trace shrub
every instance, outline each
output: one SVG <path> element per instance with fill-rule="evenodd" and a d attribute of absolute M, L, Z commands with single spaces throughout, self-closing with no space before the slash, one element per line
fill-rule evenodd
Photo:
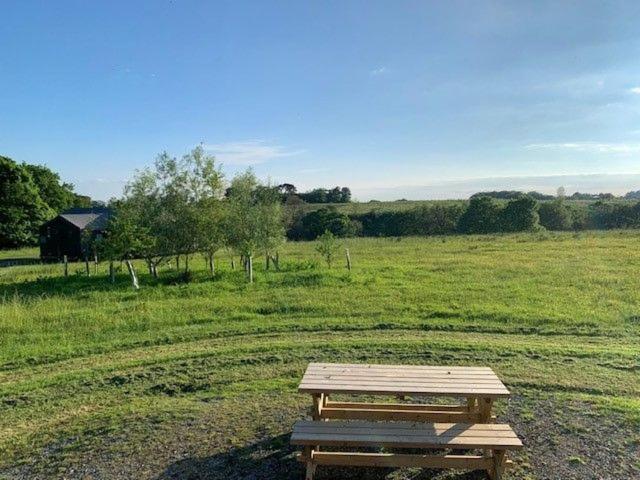
<path fill-rule="evenodd" d="M 312 240 L 317 238 L 326 231 L 331 232 L 334 236 L 339 237 L 355 236 L 358 232 L 359 223 L 353 221 L 346 215 L 336 210 L 334 206 L 320 209 L 311 212 L 302 217 L 299 222 L 289 233 L 290 238 L 295 239 L 303 239 Z"/>
<path fill-rule="evenodd" d="M 540 224 L 547 229 L 552 230 L 570 230 L 573 226 L 573 222 L 572 213 L 566 205 L 564 201 L 560 200 L 542 203 L 539 207 L 538 211 Z"/>
<path fill-rule="evenodd" d="M 509 232 L 532 231 L 539 227 L 539 216 L 537 212 L 537 202 L 530 197 L 527 196 L 514 200 L 508 202 L 505 208 L 500 211 L 499 220 L 500 231 Z"/>
<path fill-rule="evenodd" d="M 471 198 L 468 206 L 466 210 L 462 215 L 458 223 L 458 230 L 462 233 L 489 233 L 498 231 L 500 226 L 500 213 L 502 209 L 500 205 L 490 197 L 481 196 L 479 197 Z"/>

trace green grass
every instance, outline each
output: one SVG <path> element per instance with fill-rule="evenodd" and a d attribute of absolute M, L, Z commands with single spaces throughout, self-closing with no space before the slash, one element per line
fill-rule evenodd
<path fill-rule="evenodd" d="M 311 243 L 289 243 L 281 250 L 281 272 L 265 271 L 256 258 L 256 284 L 247 286 L 240 271 L 230 271 L 228 255 L 219 254 L 217 277 L 210 279 L 200 258 L 193 259 L 194 281 L 184 285 L 167 265 L 155 281 L 137 264 L 143 288 L 133 291 L 124 272 L 110 285 L 104 263 L 92 277 L 82 276 L 83 265 L 72 265 L 70 277 L 62 279 L 62 265 L 34 265 L 0 268 L 0 474 L 76 478 L 89 467 L 106 473 L 145 465 L 140 478 L 153 478 L 172 469 L 187 469 L 179 458 L 223 458 L 230 455 L 243 466 L 219 470 L 232 479 L 264 467 L 251 460 L 270 451 L 288 454 L 286 435 L 295 419 L 303 415 L 309 401 L 294 390 L 307 363 L 313 360 L 393 363 L 491 365 L 517 397 L 502 413 L 525 432 L 548 427 L 538 413 L 552 401 L 558 411 L 575 405 L 557 425 L 573 424 L 577 414 L 592 438 L 598 437 L 598 425 L 615 425 L 622 432 L 638 432 L 640 418 L 640 232 L 617 232 L 347 240 L 354 266 L 350 274 L 341 264 L 330 270 L 322 265 Z M 624 468 L 635 469 L 638 444 L 620 445 Z M 568 465 L 579 474 L 588 466 L 566 458 L 590 458 L 582 451 L 558 459 L 558 469 Z M 524 457 L 516 478 L 536 478 L 533 468 Z M 578 439 L 584 432 L 563 429 L 557 435 Z M 553 460 L 543 450 L 539 456 L 552 466 Z M 209 465 L 189 463 L 188 468 L 209 469 Z M 532 451 L 538 449 L 532 432 Z M 292 478 L 299 473 L 293 461 Z"/>

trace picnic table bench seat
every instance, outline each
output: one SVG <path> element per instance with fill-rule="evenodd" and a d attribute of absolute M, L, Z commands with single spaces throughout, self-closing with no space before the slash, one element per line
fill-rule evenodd
<path fill-rule="evenodd" d="M 490 478 L 499 480 L 508 462 L 505 457 L 506 451 L 522 448 L 522 443 L 509 425 L 501 424 L 431 423 L 415 422 L 334 421 L 330 422 L 314 421 L 298 421 L 294 426 L 291 440 L 291 444 L 304 446 L 304 450 L 299 459 L 306 464 L 306 480 L 312 480 L 317 465 L 442 468 L 450 468 L 474 470 L 479 469 L 486 470 Z M 395 449 L 413 449 L 458 450 L 483 449 L 483 455 L 433 455 L 390 453 L 373 453 L 324 451 L 324 447 L 349 447 L 353 448 L 376 447 Z"/>

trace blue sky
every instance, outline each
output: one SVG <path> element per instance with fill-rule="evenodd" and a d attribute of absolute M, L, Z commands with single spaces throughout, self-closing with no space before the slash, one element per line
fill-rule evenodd
<path fill-rule="evenodd" d="M 465 184 L 479 186 L 484 179 L 492 185 L 517 188 L 535 177 L 537 188 L 554 190 L 560 184 L 581 188 L 580 178 L 590 178 L 582 190 L 640 189 L 640 2 L 455 2 L 397 1 L 250 2 L 140 1 L 68 2 L 3 2 L 0 38 L 0 153 L 20 161 L 46 164 L 77 185 L 77 190 L 103 199 L 117 194 L 135 169 L 149 164 L 163 150 L 179 156 L 201 142 L 221 161 L 228 176 L 250 165 L 262 179 L 291 182 L 301 187 L 349 185 L 360 199 L 378 198 L 464 196 L 467 190 L 446 186 Z"/>

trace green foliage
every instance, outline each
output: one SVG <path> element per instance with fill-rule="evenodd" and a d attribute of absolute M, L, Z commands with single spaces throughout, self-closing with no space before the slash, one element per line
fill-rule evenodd
<path fill-rule="evenodd" d="M 36 243 L 38 229 L 41 224 L 53 215 L 53 212 L 41 198 L 38 188 L 26 167 L 18 164 L 9 158 L 0 156 L 0 216 L 0 248 L 12 248 L 27 245 L 32 245 Z"/>
<path fill-rule="evenodd" d="M 538 210 L 540 224 L 547 229 L 559 231 L 568 230 L 572 229 L 573 225 L 573 221 L 571 211 L 567 206 L 565 201 L 560 198 L 560 199 L 554 201 L 541 203 Z"/>
<path fill-rule="evenodd" d="M 315 248 L 318 253 L 323 257 L 329 268 L 331 267 L 334 258 L 337 252 L 342 246 L 331 231 L 327 230 L 317 238 L 317 243 Z"/>
<path fill-rule="evenodd" d="M 35 165 L 23 164 L 24 168 L 29 172 L 37 188 L 42 199 L 55 213 L 59 213 L 73 206 L 76 206 L 76 195 L 73 191 L 73 185 L 67 183 L 61 182 L 59 175 L 48 168 L 40 165 Z"/>
<path fill-rule="evenodd" d="M 297 195 L 304 201 L 310 203 L 349 203 L 351 200 L 351 190 L 347 187 L 340 188 L 338 186 L 331 189 L 317 188 L 305 193 L 298 193 Z"/>
<path fill-rule="evenodd" d="M 530 197 L 526 196 L 521 198 L 509 201 L 505 207 L 500 211 L 498 223 L 501 232 L 513 232 L 532 231 L 539 228 L 539 216 L 537 212 L 537 202 Z"/>
<path fill-rule="evenodd" d="M 301 239 L 312 240 L 323 234 L 326 230 L 338 237 L 347 237 L 356 235 L 359 231 L 361 227 L 359 223 L 352 220 L 346 215 L 340 212 L 334 207 L 323 207 L 323 208 L 313 211 L 302 217 L 299 221 L 289 232 L 289 237 L 293 239 Z"/>
<path fill-rule="evenodd" d="M 482 196 L 470 199 L 469 204 L 467 208 L 461 217 L 458 224 L 458 230 L 462 233 L 490 233 L 498 231 L 500 226 L 499 219 L 502 208 L 500 204 L 490 197 Z"/>
<path fill-rule="evenodd" d="M 420 235 L 439 235 L 455 233 L 457 224 L 464 210 L 463 204 L 457 203 L 438 203 L 434 202 L 406 210 L 390 211 L 373 211 L 366 214 L 352 216 L 362 224 L 362 235 L 367 236 L 397 236 Z"/>

